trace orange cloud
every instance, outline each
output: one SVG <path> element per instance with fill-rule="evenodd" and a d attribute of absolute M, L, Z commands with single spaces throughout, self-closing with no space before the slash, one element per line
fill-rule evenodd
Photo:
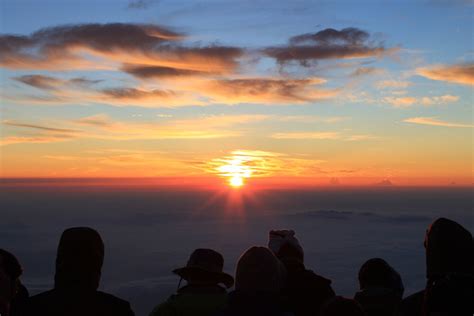
<path fill-rule="evenodd" d="M 391 104 L 393 106 L 401 108 L 408 107 L 418 102 L 418 101 L 416 98 L 412 97 L 385 97 L 384 100 L 384 102 Z"/>
<path fill-rule="evenodd" d="M 324 139 L 339 139 L 340 137 L 340 133 L 336 132 L 289 132 L 285 133 L 276 133 L 271 136 L 272 138 L 279 139 L 319 139 L 323 140 Z"/>
<path fill-rule="evenodd" d="M 466 85 L 474 85 L 474 63 L 470 62 L 472 63 L 468 63 L 453 65 L 437 65 L 423 68 L 419 68 L 416 70 L 417 74 L 432 80 L 444 81 Z"/>
<path fill-rule="evenodd" d="M 281 79 L 259 78 L 246 78 L 244 79 L 214 80 L 203 84 L 204 93 L 216 103 L 234 104 L 241 103 L 281 104 L 292 103 L 304 103 L 316 101 L 332 97 L 338 93 L 334 90 L 317 89 L 313 86 L 326 82 L 322 79 L 317 78 L 303 79 Z"/>
<path fill-rule="evenodd" d="M 414 104 L 421 104 L 427 106 L 451 103 L 455 102 L 459 100 L 459 96 L 447 95 L 441 95 L 443 96 L 423 97 L 419 98 L 411 97 L 384 97 L 383 101 L 392 105 L 396 107 L 403 108 L 408 107 Z"/>
<path fill-rule="evenodd" d="M 391 88 L 399 89 L 403 89 L 408 87 L 413 83 L 406 81 L 389 80 L 385 80 L 377 83 L 376 82 L 376 87 L 380 89 Z"/>
<path fill-rule="evenodd" d="M 439 126 L 444 127 L 465 128 L 470 128 L 474 127 L 474 125 L 470 124 L 457 123 L 440 120 L 435 117 L 416 117 L 412 118 L 408 118 L 402 121 L 404 122 L 418 124 L 424 125 Z"/>

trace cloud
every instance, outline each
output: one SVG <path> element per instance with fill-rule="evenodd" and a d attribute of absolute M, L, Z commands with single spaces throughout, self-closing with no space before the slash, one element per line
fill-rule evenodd
<path fill-rule="evenodd" d="M 459 100 L 459 98 L 458 96 L 448 95 L 441 95 L 443 96 L 425 97 L 421 98 L 421 103 L 424 105 L 428 106 L 436 104 L 443 104 L 455 102 Z"/>
<path fill-rule="evenodd" d="M 133 1 L 129 1 L 128 6 L 129 9 L 146 9 L 150 7 L 152 5 L 159 2 L 157 1 L 159 0 L 131 0 Z"/>
<path fill-rule="evenodd" d="M 474 62 L 469 62 L 467 63 L 452 65 L 436 65 L 428 67 L 415 69 L 417 74 L 432 80 L 444 81 L 449 82 L 466 85 L 474 85 Z"/>
<path fill-rule="evenodd" d="M 358 68 L 354 70 L 351 74 L 352 77 L 356 77 L 368 75 L 380 74 L 384 72 L 384 70 L 380 68 L 374 67 L 358 67 Z"/>
<path fill-rule="evenodd" d="M 343 59 L 356 58 L 379 57 L 393 52 L 398 49 L 386 49 L 382 43 L 375 43 L 369 39 L 370 35 L 365 31 L 355 28 L 346 28 L 338 31 L 330 28 L 314 33 L 308 33 L 292 37 L 289 41 L 289 45 L 281 47 L 270 47 L 263 50 L 265 55 L 276 59 L 278 63 L 283 64 L 292 61 L 298 61 L 301 65 L 306 66 L 312 61 L 327 59 Z"/>
<path fill-rule="evenodd" d="M 45 143 L 77 139 L 136 140 L 181 139 L 206 139 L 236 137 L 244 133 L 238 128 L 247 124 L 260 122 L 271 118 L 266 115 L 213 115 L 184 119 L 160 120 L 159 125 L 155 122 L 133 122 L 115 121 L 103 113 L 69 121 L 56 122 L 56 126 L 68 124 L 78 129 L 60 128 L 7 120 L 2 122 L 5 125 L 37 131 L 26 135 L 12 135 L 3 137 L 1 145 L 29 142 Z"/>
<path fill-rule="evenodd" d="M 319 168 L 319 165 L 325 162 L 324 160 L 299 158 L 282 153 L 258 150 L 248 150 L 240 149 L 231 152 L 221 157 L 215 158 L 208 161 L 201 162 L 201 161 L 193 163 L 195 167 L 208 173 L 216 174 L 222 177 L 233 177 L 237 175 L 244 178 L 253 177 L 263 177 L 273 175 L 304 175 Z"/>
<path fill-rule="evenodd" d="M 375 183 L 375 185 L 380 186 L 392 186 L 394 185 L 392 181 L 388 179 L 383 179 L 382 181 Z"/>
<path fill-rule="evenodd" d="M 389 80 L 385 80 L 376 83 L 375 86 L 380 89 L 392 88 L 397 89 L 403 89 L 408 87 L 413 83 L 406 81 Z"/>
<path fill-rule="evenodd" d="M 401 108 L 408 107 L 418 102 L 418 101 L 416 98 L 412 97 L 385 97 L 383 100 L 383 101 L 392 105 L 392 106 Z"/>
<path fill-rule="evenodd" d="M 277 139 L 287 139 L 300 140 L 298 139 L 307 140 L 313 139 L 324 140 L 334 140 L 353 141 L 357 141 L 372 140 L 380 138 L 373 135 L 365 134 L 345 135 L 339 132 L 285 132 L 283 133 L 275 133 L 271 135 L 272 138 Z"/>
<path fill-rule="evenodd" d="M 333 139 L 339 139 L 341 135 L 337 132 L 288 132 L 286 133 L 276 133 L 271 135 L 272 138 L 279 139 Z"/>
<path fill-rule="evenodd" d="M 84 78 L 74 78 L 66 80 L 54 77 L 41 75 L 24 75 L 19 77 L 13 77 L 12 79 L 25 84 L 39 89 L 48 90 L 52 90 L 59 89 L 63 85 L 69 84 L 69 85 L 81 87 L 85 88 L 98 83 L 103 80 L 92 80 Z"/>
<path fill-rule="evenodd" d="M 65 141 L 75 138 L 71 135 L 38 135 L 36 136 L 8 136 L 0 138 L 0 146 L 4 146 L 13 144 L 28 143 L 47 143 Z"/>
<path fill-rule="evenodd" d="M 52 77 L 40 75 L 24 75 L 24 76 L 12 78 L 15 80 L 23 83 L 37 88 L 49 90 L 50 89 L 56 89 L 58 84 L 63 82 L 60 80 Z"/>
<path fill-rule="evenodd" d="M 47 131 L 53 132 L 68 133 L 76 133 L 80 132 L 80 131 L 72 129 L 68 129 L 56 128 L 45 126 L 40 125 L 23 123 L 9 120 L 5 120 L 1 122 L 3 123 L 1 124 L 18 127 L 22 127 Z"/>
<path fill-rule="evenodd" d="M 121 69 L 124 71 L 136 77 L 141 79 L 158 78 L 181 77 L 186 76 L 194 76 L 210 74 L 210 72 L 185 69 L 181 69 L 177 68 L 160 66 L 151 66 L 135 65 L 127 64 Z M 218 74 L 222 72 L 219 71 L 218 72 L 214 72 L 214 74 Z"/>
<path fill-rule="evenodd" d="M 204 85 L 205 94 L 211 98 L 217 103 L 233 104 L 242 103 L 282 104 L 291 103 L 304 103 L 316 101 L 332 97 L 338 92 L 334 90 L 317 89 L 313 87 L 326 81 L 320 78 L 298 79 L 282 79 L 260 78 L 247 78 L 243 79 L 213 80 Z"/>
<path fill-rule="evenodd" d="M 439 126 L 444 127 L 465 128 L 470 128 L 474 127 L 474 125 L 470 124 L 457 123 L 440 120 L 435 117 L 415 117 L 411 118 L 408 118 L 402 121 L 404 122 L 418 124 L 424 125 Z"/>
<path fill-rule="evenodd" d="M 98 114 L 96 115 L 90 116 L 78 119 L 79 120 L 72 121 L 75 123 L 81 125 L 91 126 L 100 127 L 108 127 L 112 125 L 113 125 L 113 123 L 107 115 L 103 114 Z"/>
<path fill-rule="evenodd" d="M 212 45 L 203 47 L 186 45 L 179 45 L 187 36 L 165 27 L 152 24 L 110 23 L 107 24 L 88 24 L 66 25 L 41 29 L 28 36 L 7 35 L 0 35 L 0 66 L 13 69 L 47 69 L 60 70 L 83 69 L 97 69 L 101 67 L 107 69 L 114 69 L 125 60 L 129 63 L 133 63 L 152 66 L 160 66 L 194 70 L 225 70 L 229 71 L 237 67 L 236 59 L 244 53 L 241 48 Z"/>
<path fill-rule="evenodd" d="M 419 98 L 411 97 L 385 97 L 383 100 L 384 102 L 396 107 L 403 108 L 409 107 L 414 104 L 421 104 L 427 106 L 444 104 L 451 103 L 455 102 L 459 100 L 459 96 L 447 95 L 441 95 L 443 96 L 423 97 Z"/>

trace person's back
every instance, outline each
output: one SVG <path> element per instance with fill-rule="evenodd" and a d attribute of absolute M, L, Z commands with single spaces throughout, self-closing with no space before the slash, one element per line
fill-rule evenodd
<path fill-rule="evenodd" d="M 294 313 L 296 316 L 317 315 L 322 305 L 327 301 L 336 295 L 331 287 L 331 281 L 307 269 L 304 264 L 304 252 L 295 236 L 293 231 L 287 230 L 281 230 L 279 231 L 271 231 L 269 235 L 269 247 L 285 266 L 287 274 L 285 284 L 282 290 L 283 297 L 286 297 L 286 309 Z"/>
<path fill-rule="evenodd" d="M 281 299 L 281 290 L 283 286 L 285 278 L 285 268 L 268 248 L 262 247 L 252 247 L 245 252 L 239 259 L 236 270 L 236 281 L 235 290 L 229 294 L 229 300 L 228 307 L 223 311 L 217 314 L 219 316 L 280 316 L 293 315 L 284 311 Z"/>
<path fill-rule="evenodd" d="M 324 304 L 321 309 L 321 316 L 367 316 L 358 302 L 354 300 L 345 298 L 340 296 L 336 296 Z"/>
<path fill-rule="evenodd" d="M 199 289 L 186 286 L 178 290 L 177 294 L 173 295 L 163 303 L 154 308 L 150 315 L 151 316 L 171 316 L 182 315 L 207 316 L 212 315 L 226 306 L 228 302 L 228 297 L 227 293 L 224 289 L 216 287 L 207 287 Z"/>
<path fill-rule="evenodd" d="M 360 268 L 358 277 L 359 281 L 360 289 L 355 295 L 354 299 L 360 304 L 368 316 L 391 316 L 396 315 L 404 292 L 404 287 L 400 276 L 385 260 L 378 258 L 372 258 L 365 262 Z"/>
<path fill-rule="evenodd" d="M 104 254 L 104 246 L 100 236 L 94 229 L 79 227 L 65 230 L 62 235 L 59 243 L 56 262 L 55 284 L 54 289 L 39 294 L 32 297 L 27 301 L 26 308 L 21 314 L 25 316 L 41 315 L 48 316 L 97 316 L 101 315 L 130 316 L 134 315 L 129 303 L 112 295 L 97 290 L 99 285 Z"/>
<path fill-rule="evenodd" d="M 426 270 L 427 284 L 425 289 L 409 296 L 403 300 L 400 309 L 400 316 L 427 316 L 434 315 L 439 316 L 452 315 L 461 316 L 474 315 L 474 280 L 474 247 L 471 233 L 456 222 L 443 218 L 439 218 L 431 224 L 425 235 L 426 261 Z"/>
<path fill-rule="evenodd" d="M 86 292 L 71 292 L 55 289 L 41 293 L 30 298 L 27 305 L 27 312 L 23 315 L 68 316 L 82 316 L 86 315 L 91 316 L 109 315 L 126 316 L 130 316 L 134 315 L 130 308 L 130 304 L 124 300 L 118 298 L 112 295 L 100 291 Z"/>
<path fill-rule="evenodd" d="M 196 249 L 191 255 L 185 267 L 173 270 L 173 273 L 178 275 L 187 282 L 187 285 L 178 289 L 177 293 L 173 295 L 164 302 L 155 307 L 149 316 L 210 316 L 221 310 L 227 305 L 228 297 L 226 289 L 219 284 L 223 284 L 227 288 L 232 287 L 234 281 L 232 276 L 223 272 L 224 260 L 221 254 L 211 249 Z"/>
<path fill-rule="evenodd" d="M 28 290 L 21 284 L 20 277 L 23 271 L 18 259 L 11 253 L 3 249 L 0 249 L 0 315 L 9 316 L 13 316 L 18 315 L 18 311 L 24 304 L 29 295 Z"/>

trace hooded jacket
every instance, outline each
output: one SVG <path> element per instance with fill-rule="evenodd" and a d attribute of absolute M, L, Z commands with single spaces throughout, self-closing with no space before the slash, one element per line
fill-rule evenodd
<path fill-rule="evenodd" d="M 56 261 L 55 284 L 54 289 L 39 294 L 30 298 L 27 303 L 26 310 L 22 315 L 27 316 L 32 315 L 39 316 L 97 316 L 107 315 L 122 316 L 134 316 L 129 303 L 112 295 L 97 290 L 100 282 L 101 272 L 104 256 L 104 245 L 99 233 L 90 228 L 82 227 L 66 229 L 61 236 L 58 248 Z"/>
<path fill-rule="evenodd" d="M 408 316 L 453 315 L 461 316 L 474 315 L 474 287 L 474 247 L 471 233 L 459 224 L 446 218 L 439 218 L 433 222 L 426 232 L 425 240 L 426 256 L 426 268 L 427 284 L 425 289 L 404 299 L 401 306 L 401 315 Z"/>
<path fill-rule="evenodd" d="M 404 287 L 399 273 L 392 268 L 385 260 L 378 258 L 373 258 L 366 261 L 361 267 L 359 271 L 359 277 L 360 291 L 356 293 L 354 298 L 362 307 L 368 316 L 393 316 L 397 311 L 403 295 Z"/>

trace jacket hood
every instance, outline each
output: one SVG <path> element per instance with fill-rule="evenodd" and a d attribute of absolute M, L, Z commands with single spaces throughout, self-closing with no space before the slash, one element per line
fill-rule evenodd
<path fill-rule="evenodd" d="M 104 255 L 104 244 L 98 232 L 93 229 L 85 227 L 76 227 L 65 230 L 62 235 L 58 246 L 56 262 L 55 285 L 55 289 L 62 289 L 86 291 L 95 291 L 99 286 Z"/>
<path fill-rule="evenodd" d="M 459 224 L 451 220 L 444 218 L 439 218 L 431 224 L 426 233 L 425 240 L 426 256 L 427 278 L 437 278 L 451 273 L 466 274 L 472 274 L 474 269 L 474 250 L 473 241 L 471 233 Z"/>
<path fill-rule="evenodd" d="M 404 292 L 404 286 L 400 274 L 384 260 L 380 258 L 373 258 L 366 261 L 361 267 L 358 274 L 359 284 L 361 290 L 372 289 L 383 289 L 383 288 L 392 290 L 395 293 L 401 298 Z"/>

